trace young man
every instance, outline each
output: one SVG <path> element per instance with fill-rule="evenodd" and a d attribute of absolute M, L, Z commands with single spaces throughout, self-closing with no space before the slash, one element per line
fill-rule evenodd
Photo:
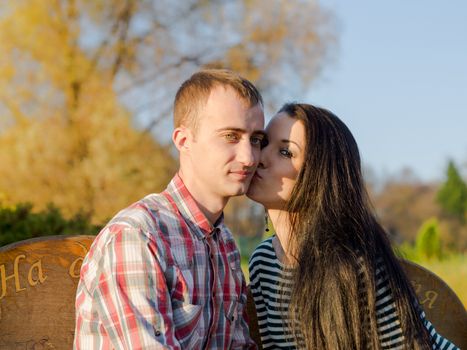
<path fill-rule="evenodd" d="M 76 327 L 74 349 L 245 349 L 257 348 L 250 338 L 245 317 L 246 285 L 240 266 L 240 256 L 231 233 L 224 225 L 222 212 L 229 198 L 246 192 L 259 160 L 261 144 L 264 137 L 264 116 L 261 96 L 253 85 L 233 72 L 222 70 L 204 70 L 195 74 L 180 86 L 174 102 L 174 124 L 173 141 L 180 153 L 180 169 L 163 193 L 150 195 L 118 213 L 98 235 L 83 263 L 76 299 Z"/>

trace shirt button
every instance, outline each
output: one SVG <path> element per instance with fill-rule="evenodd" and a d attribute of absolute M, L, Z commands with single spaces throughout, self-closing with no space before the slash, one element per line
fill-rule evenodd
<path fill-rule="evenodd" d="M 155 334 L 158 338 L 161 334 L 162 333 L 158 330 L 156 330 Z"/>

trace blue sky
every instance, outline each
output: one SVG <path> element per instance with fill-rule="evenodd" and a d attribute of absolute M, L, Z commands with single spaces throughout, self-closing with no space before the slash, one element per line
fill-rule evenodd
<path fill-rule="evenodd" d="M 400 1 L 328 0 L 320 3 L 333 11 L 337 15 L 339 44 L 335 61 L 327 65 L 320 78 L 315 81 L 307 95 L 306 100 L 331 110 L 347 123 L 358 142 L 364 163 L 371 167 L 378 177 L 386 177 L 397 173 L 408 165 L 422 181 L 443 180 L 448 158 L 453 158 L 465 173 L 467 161 L 467 1 L 457 0 L 448 1 L 418 0 Z"/>

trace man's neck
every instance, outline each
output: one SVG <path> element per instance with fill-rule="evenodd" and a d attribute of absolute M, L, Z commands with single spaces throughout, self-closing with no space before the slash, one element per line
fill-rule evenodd
<path fill-rule="evenodd" d="M 214 225 L 221 215 L 228 200 L 227 198 L 224 198 L 210 194 L 207 190 L 201 189 L 196 180 L 193 178 L 185 175 L 181 169 L 179 171 L 179 175 L 183 182 L 185 186 L 188 190 L 201 211 L 206 217 L 210 223 Z"/>

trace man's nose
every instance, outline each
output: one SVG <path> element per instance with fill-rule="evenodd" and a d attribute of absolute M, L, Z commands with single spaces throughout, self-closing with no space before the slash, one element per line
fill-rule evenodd
<path fill-rule="evenodd" d="M 259 160 L 260 156 L 260 149 L 254 147 L 249 141 L 247 142 L 243 142 L 240 144 L 240 148 L 237 157 L 238 161 L 242 163 L 245 167 L 251 167 L 256 166 Z"/>

